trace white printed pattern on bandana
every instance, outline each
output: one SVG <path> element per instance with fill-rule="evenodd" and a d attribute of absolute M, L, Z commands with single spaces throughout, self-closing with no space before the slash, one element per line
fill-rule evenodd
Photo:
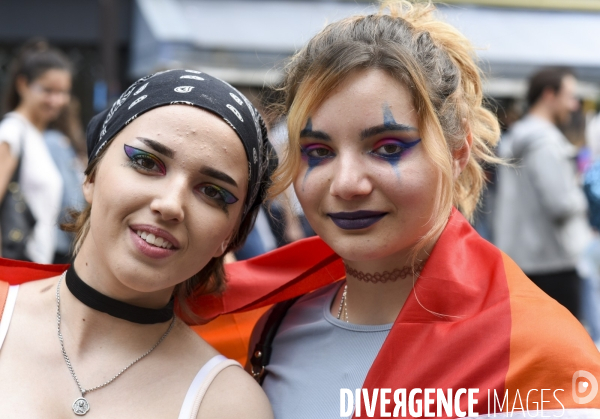
<path fill-rule="evenodd" d="M 187 93 L 191 92 L 194 88 L 194 86 L 179 86 L 175 88 L 174 91 L 180 93 Z"/>
<path fill-rule="evenodd" d="M 198 76 L 188 75 L 184 75 L 179 78 L 181 79 L 190 79 L 202 81 L 205 79 L 203 78 Z"/>
<path fill-rule="evenodd" d="M 134 101 L 129 105 L 128 109 L 130 109 L 138 103 L 147 98 L 147 95 L 143 95 Z"/>
<path fill-rule="evenodd" d="M 241 99 L 233 93 L 229 92 L 231 93 L 229 93 L 232 98 L 241 106 L 243 106 L 243 103 Z"/>
<path fill-rule="evenodd" d="M 135 96 L 136 96 L 144 90 L 148 86 L 149 82 L 140 87 L 137 91 L 132 94 Z"/>
<path fill-rule="evenodd" d="M 238 110 L 236 108 L 229 104 L 226 104 L 226 107 L 232 111 L 237 117 L 239 120 L 243 122 L 243 120 L 242 116 Z"/>

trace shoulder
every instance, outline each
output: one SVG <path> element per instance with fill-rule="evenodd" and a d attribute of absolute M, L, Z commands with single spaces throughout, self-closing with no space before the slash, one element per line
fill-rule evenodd
<path fill-rule="evenodd" d="M 552 385 L 556 388 L 569 388 L 575 372 L 581 370 L 588 371 L 596 377 L 600 377 L 600 354 L 590 337 L 581 324 L 569 311 L 547 295 L 528 279 L 510 258 L 503 254 L 510 295 L 511 327 L 510 336 L 510 364 L 507 376 L 507 388 L 529 389 L 534 388 L 547 388 Z"/>
<path fill-rule="evenodd" d="M 203 400 L 197 417 L 204 419 L 235 419 L 242 417 L 249 419 L 269 419 L 274 417 L 268 400 L 262 388 L 256 383 L 252 377 L 241 368 L 234 366 L 226 368 L 218 374 L 209 388 Z"/>
<path fill-rule="evenodd" d="M 18 155 L 20 152 L 20 142 L 22 134 L 24 127 L 23 122 L 18 119 L 18 117 L 13 117 L 9 116 L 4 118 L 0 122 L 0 143 L 5 142 L 10 146 L 12 155 Z"/>

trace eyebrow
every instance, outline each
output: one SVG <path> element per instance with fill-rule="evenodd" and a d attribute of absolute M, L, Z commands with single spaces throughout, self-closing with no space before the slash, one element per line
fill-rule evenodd
<path fill-rule="evenodd" d="M 399 132 L 412 132 L 410 131 L 418 132 L 417 128 L 403 124 L 395 123 L 385 123 L 385 124 L 374 126 L 363 130 L 360 135 L 361 141 L 373 136 L 379 134 L 386 132 L 394 131 Z"/>
<path fill-rule="evenodd" d="M 300 138 L 311 138 L 319 140 L 330 141 L 331 141 L 331 137 L 329 135 L 322 131 L 313 131 L 312 129 L 308 129 L 304 128 L 300 133 Z"/>
<path fill-rule="evenodd" d="M 207 176 L 220 180 L 233 186 L 237 188 L 238 186 L 234 179 L 225 173 L 211 167 L 203 167 L 199 172 Z"/>
<path fill-rule="evenodd" d="M 167 157 L 172 158 L 174 158 L 175 155 L 175 151 L 159 142 L 147 138 L 141 137 L 137 137 L 135 138 L 139 140 L 154 150 L 162 154 Z"/>

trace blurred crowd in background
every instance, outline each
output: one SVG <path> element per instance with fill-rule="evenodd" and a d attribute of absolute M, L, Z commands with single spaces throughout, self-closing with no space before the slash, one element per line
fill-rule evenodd
<path fill-rule="evenodd" d="M 73 237 L 57 228 L 72 208 L 82 209 L 84 202 L 80 187 L 86 165 L 84 128 L 91 117 L 112 104 L 123 88 L 142 75 L 171 68 L 187 68 L 203 71 L 228 81 L 249 97 L 268 119 L 271 140 L 280 151 L 287 141 L 285 121 L 269 119 L 269 108 L 276 98 L 284 61 L 328 22 L 356 13 L 372 11 L 378 6 L 371 2 L 352 1 L 104 0 L 4 0 L 0 5 L 0 92 L 3 118 L 0 122 L 0 182 L 6 177 L 7 189 L 0 192 L 4 209 L 9 196 L 18 203 L 20 192 L 36 222 L 29 234 L 2 221 L 3 255 L 43 263 L 69 263 Z M 473 224 L 480 234 L 509 254 L 535 283 L 568 308 L 585 324 L 596 343 L 600 341 L 600 159 L 600 1 L 586 0 L 558 1 L 454 0 L 439 8 L 441 13 L 471 39 L 481 60 L 488 104 L 502 122 L 503 136 L 498 152 L 510 165 L 488 168 L 489 185 Z M 291 189 L 280 201 L 263 209 L 245 246 L 236 253 L 236 259 L 247 259 L 313 234 Z M 10 251 L 5 247 L 9 242 L 24 243 Z M 5 157 L 10 150 L 14 162 Z"/>

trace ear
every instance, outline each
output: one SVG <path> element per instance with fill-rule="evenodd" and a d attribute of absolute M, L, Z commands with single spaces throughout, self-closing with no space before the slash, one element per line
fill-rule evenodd
<path fill-rule="evenodd" d="M 466 119 L 463 119 L 463 124 L 465 125 L 466 137 L 462 147 L 458 149 L 453 152 L 453 179 L 456 180 L 460 175 L 466 166 L 469 160 L 471 152 L 472 142 L 473 140 L 471 131 Z"/>
<path fill-rule="evenodd" d="M 228 246 L 231 239 L 231 235 L 230 235 L 222 242 L 220 247 L 216 250 L 213 256 L 215 258 L 221 257 L 226 251 Z"/>
<path fill-rule="evenodd" d="M 17 92 L 21 98 L 25 93 L 28 88 L 29 88 L 29 84 L 27 80 L 24 75 L 20 75 L 16 77 L 15 84 Z"/>
<path fill-rule="evenodd" d="M 95 183 L 94 184 L 94 179 L 90 176 L 86 176 L 85 180 L 82 187 L 84 197 L 87 203 L 91 205 L 92 201 Z"/>
<path fill-rule="evenodd" d="M 557 96 L 560 91 L 556 91 L 551 87 L 546 87 L 542 92 L 540 99 L 541 99 L 547 102 L 552 100 Z"/>

